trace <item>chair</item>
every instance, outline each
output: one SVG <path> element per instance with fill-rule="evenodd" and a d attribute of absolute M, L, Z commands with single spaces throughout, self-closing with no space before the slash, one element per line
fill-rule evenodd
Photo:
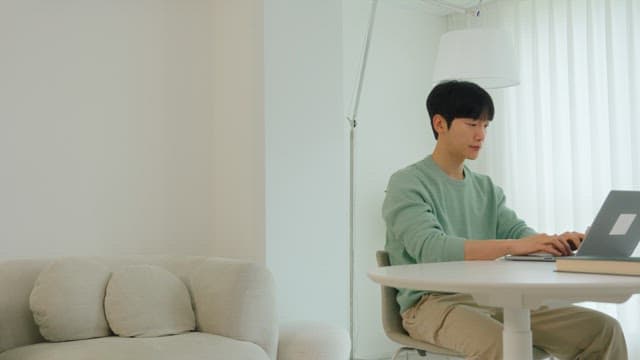
<path fill-rule="evenodd" d="M 398 349 L 394 354 L 391 360 L 396 360 L 402 352 L 414 350 L 421 356 L 434 355 L 438 355 L 461 358 L 464 359 L 464 355 L 449 349 L 445 348 L 426 342 L 417 340 L 410 337 L 402 326 L 402 320 L 399 306 L 396 300 L 397 290 L 394 288 L 381 285 L 382 322 L 385 333 L 389 339 L 403 346 Z M 379 267 L 390 266 L 389 256 L 387 251 L 377 251 L 376 254 L 377 263 Z M 533 359 L 537 360 L 548 359 L 552 359 L 549 354 L 535 347 L 533 349 Z"/>

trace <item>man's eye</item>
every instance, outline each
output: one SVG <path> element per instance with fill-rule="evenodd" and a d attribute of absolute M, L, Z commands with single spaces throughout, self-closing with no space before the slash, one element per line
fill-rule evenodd
<path fill-rule="evenodd" d="M 478 125 L 475 123 L 467 123 L 468 126 L 471 126 L 474 127 Z"/>

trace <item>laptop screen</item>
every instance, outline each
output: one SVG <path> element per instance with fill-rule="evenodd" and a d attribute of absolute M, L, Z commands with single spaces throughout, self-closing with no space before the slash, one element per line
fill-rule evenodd
<path fill-rule="evenodd" d="M 640 191 L 630 191 L 612 190 L 607 196 L 576 255 L 585 256 L 628 257 L 633 253 L 640 239 Z"/>

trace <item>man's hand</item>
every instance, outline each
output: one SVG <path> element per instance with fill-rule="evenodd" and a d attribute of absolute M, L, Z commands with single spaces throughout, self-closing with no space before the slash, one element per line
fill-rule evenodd
<path fill-rule="evenodd" d="M 525 255 L 537 252 L 545 252 L 556 256 L 569 255 L 579 247 L 585 235 L 577 232 L 566 232 L 559 235 L 538 234 L 516 240 L 466 240 L 464 244 L 464 260 L 491 260 L 508 254 L 517 255 Z"/>
<path fill-rule="evenodd" d="M 537 252 L 545 252 L 556 256 L 569 255 L 579 247 L 585 235 L 583 233 L 573 232 L 565 232 L 558 235 L 538 234 L 523 238 L 512 242 L 511 247 L 511 254 L 516 255 L 524 255 Z"/>

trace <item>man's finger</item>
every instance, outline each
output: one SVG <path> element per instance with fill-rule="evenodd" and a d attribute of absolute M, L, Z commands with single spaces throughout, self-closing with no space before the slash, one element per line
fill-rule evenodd
<path fill-rule="evenodd" d="M 559 249 L 562 253 L 563 255 L 567 255 L 571 253 L 571 247 L 566 239 L 562 237 L 558 237 L 557 236 L 556 241 L 560 243 L 560 247 Z"/>

